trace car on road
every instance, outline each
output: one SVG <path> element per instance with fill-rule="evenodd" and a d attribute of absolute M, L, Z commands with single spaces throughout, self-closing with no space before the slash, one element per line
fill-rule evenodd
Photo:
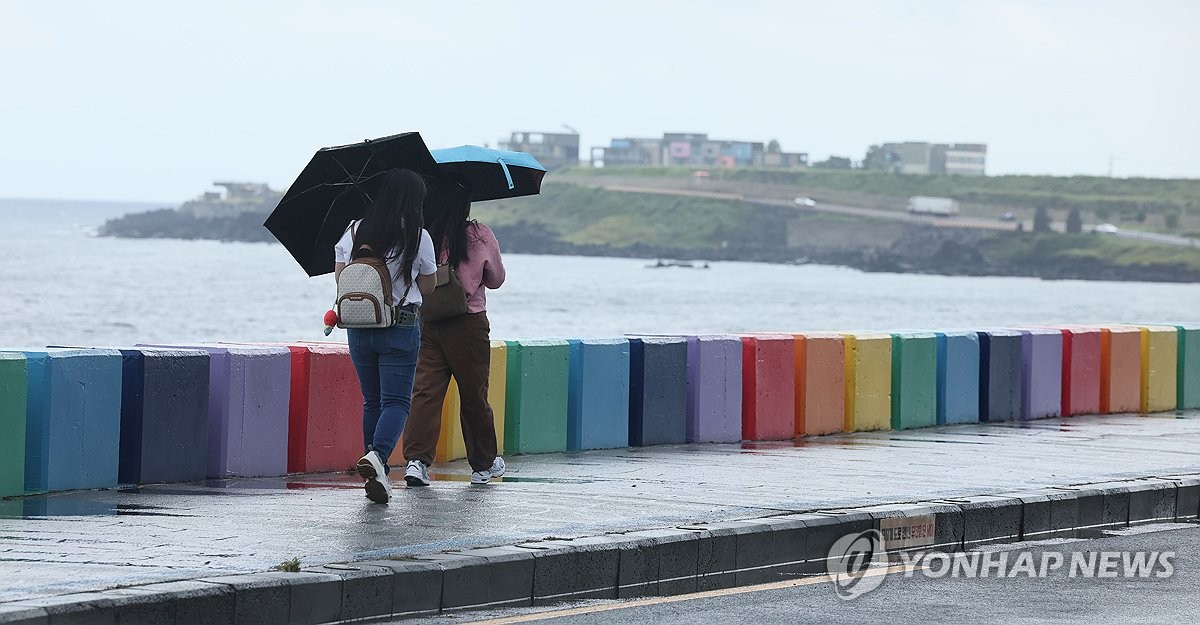
<path fill-rule="evenodd" d="M 797 205 L 808 207 L 816 207 L 816 201 L 811 198 L 807 197 L 796 197 L 794 201 Z"/>
<path fill-rule="evenodd" d="M 1013 222 L 1017 220 L 1017 219 L 1014 213 L 1010 211 L 1000 214 L 999 220 L 1002 222 Z"/>
<path fill-rule="evenodd" d="M 1103 223 L 1096 225 L 1093 229 L 1094 232 L 1104 234 L 1115 234 L 1119 232 L 1119 230 L 1115 225 L 1108 223 Z"/>

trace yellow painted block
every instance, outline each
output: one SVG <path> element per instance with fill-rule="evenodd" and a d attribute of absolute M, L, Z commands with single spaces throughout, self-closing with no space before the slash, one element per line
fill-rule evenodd
<path fill-rule="evenodd" d="M 891 426 L 891 407 L 892 339 L 891 334 L 857 333 L 845 335 L 845 431 L 888 430 Z"/>
<path fill-rule="evenodd" d="M 461 404 L 457 382 L 452 376 L 443 405 L 441 419 L 441 425 L 435 460 L 439 462 L 444 462 L 467 457 L 461 426 L 460 414 Z"/>
<path fill-rule="evenodd" d="M 504 454 L 505 411 L 506 401 L 507 359 L 507 344 L 503 341 L 495 340 L 491 342 L 488 401 L 492 409 L 497 443 L 497 453 Z"/>
<path fill-rule="evenodd" d="M 1146 413 L 1169 411 L 1176 409 L 1177 395 L 1177 368 L 1178 340 L 1177 329 L 1172 326 L 1150 326 L 1141 328 L 1141 412 Z"/>

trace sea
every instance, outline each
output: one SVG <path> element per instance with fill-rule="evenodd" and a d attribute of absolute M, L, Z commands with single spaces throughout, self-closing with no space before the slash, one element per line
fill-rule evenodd
<path fill-rule="evenodd" d="M 710 262 L 708 266 L 653 268 L 658 259 L 505 254 L 507 280 L 501 289 L 487 293 L 493 339 L 614 337 L 629 334 L 713 334 L 815 330 L 850 331 L 898 331 L 972 329 L 1032 325 L 1111 323 L 1159 323 L 1200 320 L 1200 284 L 1047 280 L 1019 277 L 958 277 L 864 272 L 837 266 Z M 209 342 L 346 341 L 343 330 L 324 337 L 322 318 L 334 300 L 333 276 L 309 277 L 279 244 L 157 239 L 123 239 L 96 236 L 105 219 L 163 206 L 144 203 L 0 199 L 0 350 L 62 345 L 94 347 Z"/>

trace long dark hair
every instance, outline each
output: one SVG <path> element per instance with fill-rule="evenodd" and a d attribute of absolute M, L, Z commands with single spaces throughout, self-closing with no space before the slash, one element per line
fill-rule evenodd
<path fill-rule="evenodd" d="M 421 176 L 411 170 L 391 169 L 382 174 L 380 185 L 362 220 L 356 229 L 351 259 L 372 256 L 387 262 L 401 257 L 401 271 L 406 287 L 411 285 L 412 267 L 418 251 L 423 223 L 422 207 L 426 194 L 426 187 Z M 369 250 L 362 248 L 369 245 Z"/>
<path fill-rule="evenodd" d="M 475 222 L 468 220 L 471 208 L 471 191 L 469 186 L 460 180 L 443 180 L 433 186 L 426 200 L 425 207 L 429 229 L 439 261 L 442 259 L 443 248 L 448 248 L 448 262 L 455 268 L 469 259 L 468 226 Z"/>

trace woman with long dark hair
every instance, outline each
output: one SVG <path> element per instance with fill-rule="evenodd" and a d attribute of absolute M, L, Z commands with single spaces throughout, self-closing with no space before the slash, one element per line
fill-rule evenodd
<path fill-rule="evenodd" d="M 364 455 L 357 464 L 357 472 L 364 478 L 367 497 L 377 503 L 387 503 L 391 495 L 387 461 L 397 443 L 409 414 L 414 377 L 421 340 L 416 317 L 423 295 L 433 292 L 436 269 L 434 247 L 429 234 L 423 227 L 422 207 L 426 194 L 425 183 L 419 175 L 409 170 L 392 169 L 383 174 L 380 186 L 363 219 L 351 223 L 335 247 L 335 279 L 340 280 L 344 268 L 351 261 L 364 257 L 373 257 L 385 262 L 392 281 L 392 304 L 397 312 L 395 325 L 384 328 L 347 328 L 350 353 L 360 384 L 364 401 L 363 413 Z"/>
<path fill-rule="evenodd" d="M 498 454 L 493 412 L 488 402 L 490 356 L 490 326 L 486 311 L 486 289 L 497 289 L 504 283 L 505 273 L 497 240 L 490 228 L 470 218 L 470 190 L 462 183 L 446 181 L 433 188 L 426 203 L 431 218 L 430 229 L 439 262 L 454 267 L 467 298 L 467 313 L 440 320 L 422 322 L 420 355 L 413 394 L 412 414 L 404 430 L 404 455 L 408 463 L 404 477 L 409 486 L 427 486 L 430 482 L 428 467 L 433 462 L 440 431 L 442 406 L 451 376 L 457 381 L 460 395 L 461 423 L 468 460 L 472 468 L 471 483 L 484 484 L 504 474 L 505 462 Z"/>

